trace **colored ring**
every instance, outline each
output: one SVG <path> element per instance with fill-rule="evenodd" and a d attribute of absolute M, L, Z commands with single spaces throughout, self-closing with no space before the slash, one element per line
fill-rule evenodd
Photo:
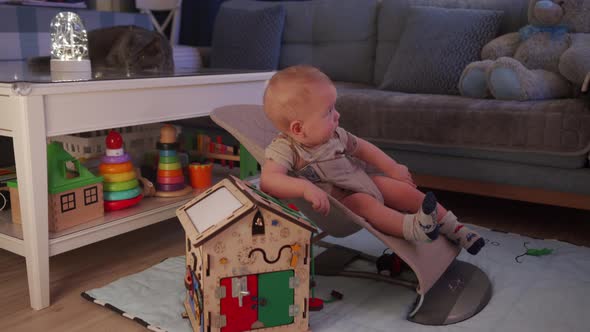
<path fill-rule="evenodd" d="M 160 157 L 169 157 L 176 156 L 177 154 L 176 150 L 160 150 L 159 153 Z"/>
<path fill-rule="evenodd" d="M 166 170 L 158 169 L 157 174 L 158 177 L 172 177 L 183 176 L 183 172 L 182 169 L 170 170 Z"/>
<path fill-rule="evenodd" d="M 158 169 L 167 170 L 172 170 L 181 169 L 181 164 L 178 162 L 174 162 L 176 163 L 159 163 L 158 165 Z"/>
<path fill-rule="evenodd" d="M 103 162 L 101 163 L 114 164 L 123 163 L 131 160 L 129 155 L 126 153 L 121 156 L 103 156 L 101 160 Z"/>
<path fill-rule="evenodd" d="M 176 156 L 163 156 L 165 157 L 160 156 L 159 161 L 159 163 L 169 164 L 179 162 L 178 157 Z"/>
<path fill-rule="evenodd" d="M 106 149 L 106 155 L 109 156 L 122 156 L 124 153 L 124 149 L 122 148 L 118 148 L 120 149 Z"/>
<path fill-rule="evenodd" d="M 157 178 L 156 182 L 159 183 L 163 184 L 167 184 L 184 183 L 185 179 L 184 176 L 178 176 L 174 177 L 157 177 Z"/>
<path fill-rule="evenodd" d="M 106 192 L 114 192 L 128 190 L 139 186 L 138 180 L 135 178 L 133 179 L 128 181 L 122 182 L 104 182 L 103 185 L 103 190 Z"/>
<path fill-rule="evenodd" d="M 139 196 L 129 199 L 125 200 L 113 201 L 104 201 L 104 210 L 107 211 L 113 211 L 122 209 L 133 206 L 134 205 L 140 202 L 143 197 L 143 195 L 139 195 Z"/>
<path fill-rule="evenodd" d="M 135 187 L 135 188 L 127 190 L 122 191 L 104 192 L 103 193 L 103 197 L 104 201 L 114 201 L 130 199 L 135 197 L 141 194 L 143 190 L 139 187 Z"/>
<path fill-rule="evenodd" d="M 185 184 L 184 183 L 170 184 L 163 184 L 157 183 L 156 185 L 156 189 L 159 191 L 163 191 L 168 192 L 181 190 L 185 188 Z"/>
<path fill-rule="evenodd" d="M 122 173 L 114 174 L 104 174 L 102 175 L 104 180 L 104 182 L 123 182 L 128 181 L 135 178 L 135 171 L 131 171 Z"/>
<path fill-rule="evenodd" d="M 165 143 L 157 142 L 156 145 L 156 149 L 161 150 L 177 150 L 179 146 L 179 144 L 178 142 L 170 143 Z"/>
<path fill-rule="evenodd" d="M 127 172 L 133 170 L 133 165 L 129 160 L 128 162 L 115 164 L 111 164 L 101 163 L 99 166 L 99 170 L 100 174 L 111 174 L 122 173 Z"/>

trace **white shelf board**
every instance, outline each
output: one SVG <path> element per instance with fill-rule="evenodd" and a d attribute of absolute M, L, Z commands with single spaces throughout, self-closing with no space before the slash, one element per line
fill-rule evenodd
<path fill-rule="evenodd" d="M 176 217 L 175 210 L 194 197 L 194 193 L 181 197 L 167 198 L 151 197 L 145 198 L 136 206 L 118 211 L 106 212 L 104 216 L 59 232 L 49 233 L 50 256 L 56 255 L 74 249 L 162 221 L 168 219 Z M 23 231 L 21 225 L 12 223 L 10 210 L 0 211 L 0 241 L 1 247 L 20 255 L 24 255 Z M 239 176 L 239 167 L 231 169 L 215 164 L 213 170 L 213 182 L 217 183 L 230 174 Z"/>

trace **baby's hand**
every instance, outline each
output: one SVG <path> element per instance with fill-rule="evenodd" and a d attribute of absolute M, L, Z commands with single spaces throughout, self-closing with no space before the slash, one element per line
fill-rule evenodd
<path fill-rule="evenodd" d="M 327 193 L 322 190 L 312 183 L 308 183 L 304 190 L 303 196 L 305 200 L 311 203 L 314 210 L 326 216 L 329 212 L 330 206 Z"/>
<path fill-rule="evenodd" d="M 393 171 L 389 172 L 388 176 L 395 179 L 405 182 L 414 187 L 416 187 L 415 183 L 413 181 L 411 174 L 408 169 L 407 166 L 401 164 L 397 164 Z"/>

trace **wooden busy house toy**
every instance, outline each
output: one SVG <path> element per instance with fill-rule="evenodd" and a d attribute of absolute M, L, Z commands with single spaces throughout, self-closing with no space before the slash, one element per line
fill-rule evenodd
<path fill-rule="evenodd" d="M 177 214 L 186 233 L 186 267 L 185 283 L 187 294 L 184 305 L 194 331 L 209 331 L 234 332 L 255 330 L 284 331 L 308 331 L 309 320 L 310 252 L 310 240 L 315 228 L 310 221 L 277 200 L 259 191 L 251 185 L 232 176 L 218 183 L 177 210 Z"/>

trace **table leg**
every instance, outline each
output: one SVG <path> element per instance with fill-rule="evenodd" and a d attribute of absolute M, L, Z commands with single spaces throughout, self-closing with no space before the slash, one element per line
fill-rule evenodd
<path fill-rule="evenodd" d="M 28 96 L 26 97 L 14 97 L 19 99 L 19 110 L 13 110 L 18 118 L 18 125 L 14 134 L 14 146 L 23 233 L 31 308 L 38 310 L 49 306 L 50 302 L 48 216 L 47 164 L 46 153 L 46 138 L 45 117 L 42 96 Z"/>

